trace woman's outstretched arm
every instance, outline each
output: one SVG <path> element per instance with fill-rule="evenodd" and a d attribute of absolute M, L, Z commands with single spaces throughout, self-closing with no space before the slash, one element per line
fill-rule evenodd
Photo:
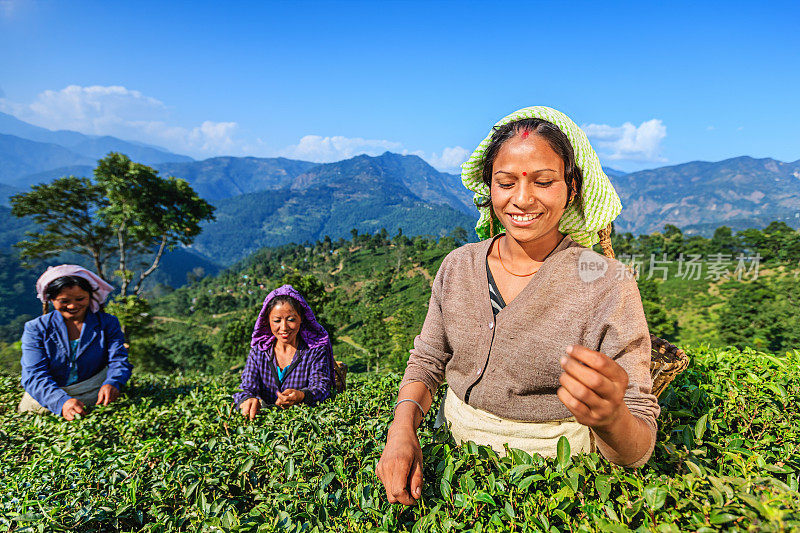
<path fill-rule="evenodd" d="M 259 410 L 260 406 L 259 394 L 262 382 L 259 370 L 259 366 L 260 359 L 264 357 L 257 349 L 251 348 L 245 367 L 242 373 L 242 379 L 240 387 L 240 391 L 233 395 L 234 404 L 241 410 L 243 415 L 253 419 Z"/>
<path fill-rule="evenodd" d="M 97 318 L 101 323 L 103 328 L 108 352 L 108 370 L 106 379 L 102 385 L 110 385 L 119 390 L 131 377 L 133 366 L 130 362 L 128 352 L 125 346 L 125 338 L 120 326 L 118 318 L 110 314 L 100 313 Z"/>
<path fill-rule="evenodd" d="M 38 402 L 56 415 L 62 415 L 64 404 L 72 398 L 60 388 L 49 372 L 50 363 L 44 349 L 44 340 L 46 333 L 45 327 L 41 324 L 41 320 L 32 320 L 25 324 L 22 337 L 21 382 L 25 391 Z"/>
<path fill-rule="evenodd" d="M 443 272 L 451 255 L 447 255 L 434 280 L 427 315 L 420 334 L 415 339 L 397 399 L 410 399 L 419 403 L 423 410 L 411 401 L 399 403 L 395 409 L 394 420 L 389 428 L 386 445 L 375 472 L 384 484 L 389 502 L 413 505 L 421 495 L 422 483 L 422 452 L 416 431 L 431 406 L 433 393 L 444 381 L 446 365 L 452 355 L 445 331 L 440 299 L 443 282 Z"/>
<path fill-rule="evenodd" d="M 413 402 L 409 401 L 399 403 L 395 410 L 394 420 L 389 428 L 386 445 L 376 469 L 376 473 L 384 485 L 389 503 L 413 505 L 421 495 L 422 485 L 422 451 L 416 431 L 432 404 L 432 396 L 426 385 L 421 382 L 411 382 L 404 386 L 398 394 L 398 400 L 410 399 L 420 404 L 424 412 Z"/>

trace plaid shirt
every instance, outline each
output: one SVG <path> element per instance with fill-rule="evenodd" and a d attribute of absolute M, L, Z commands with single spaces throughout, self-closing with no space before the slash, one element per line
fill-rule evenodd
<path fill-rule="evenodd" d="M 234 394 L 233 399 L 237 406 L 247 399 L 257 397 L 271 405 L 275 404 L 278 390 L 294 389 L 302 391 L 305 395 L 304 403 L 314 405 L 328 398 L 333 387 L 333 370 L 330 366 L 330 357 L 327 345 L 310 349 L 300 340 L 295 356 L 289 366 L 285 368 L 283 381 L 279 381 L 272 345 L 265 352 L 252 347 L 242 374 L 241 391 Z"/>

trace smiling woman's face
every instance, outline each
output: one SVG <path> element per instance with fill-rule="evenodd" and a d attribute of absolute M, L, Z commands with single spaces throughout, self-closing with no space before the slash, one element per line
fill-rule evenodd
<path fill-rule="evenodd" d="M 559 238 L 558 225 L 568 200 L 569 193 L 564 174 L 564 162 L 544 138 L 534 134 L 526 136 L 520 133 L 504 143 L 496 155 L 492 169 L 491 196 L 493 209 L 499 220 L 506 229 L 507 235 L 521 243 L 531 243 L 542 239 Z"/>
<path fill-rule="evenodd" d="M 295 341 L 300 328 L 302 320 L 300 316 L 291 304 L 287 302 L 278 302 L 272 309 L 269 314 L 269 322 L 272 334 L 283 344 L 295 345 Z"/>
<path fill-rule="evenodd" d="M 63 288 L 52 302 L 54 309 L 61 313 L 64 318 L 70 320 L 82 321 L 85 317 L 90 304 L 90 294 L 78 286 Z"/>

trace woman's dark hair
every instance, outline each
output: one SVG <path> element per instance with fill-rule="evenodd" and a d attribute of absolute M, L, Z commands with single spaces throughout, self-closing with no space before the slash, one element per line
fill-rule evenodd
<path fill-rule="evenodd" d="M 88 293 L 91 301 L 94 297 L 94 290 L 90 283 L 87 279 L 80 276 L 67 275 L 57 278 L 49 283 L 45 291 L 46 300 L 43 304 L 43 313 L 47 313 L 47 302 L 56 299 L 63 290 L 76 286 Z"/>
<path fill-rule="evenodd" d="M 304 316 L 303 313 L 303 308 L 297 299 L 291 296 L 287 295 L 280 295 L 273 298 L 267 305 L 266 310 L 266 314 L 268 318 L 273 309 L 279 304 L 287 303 L 292 306 L 292 307 L 301 319 L 302 320 Z"/>
<path fill-rule="evenodd" d="M 563 160 L 565 179 L 570 195 L 575 203 L 579 213 L 583 215 L 583 204 L 582 195 L 583 175 L 575 160 L 574 150 L 569 139 L 564 132 L 551 122 L 536 118 L 528 118 L 512 122 L 495 128 L 489 145 L 485 151 L 482 172 L 482 180 L 491 190 L 492 170 L 494 161 L 500 149 L 504 143 L 519 133 L 525 132 L 539 136 L 546 140 L 555 153 Z M 487 197 L 478 207 L 491 207 L 491 197 Z"/>
<path fill-rule="evenodd" d="M 49 283 L 45 291 L 48 302 L 56 299 L 62 290 L 76 286 L 88 293 L 91 299 L 93 296 L 94 290 L 88 280 L 79 276 L 62 276 Z"/>

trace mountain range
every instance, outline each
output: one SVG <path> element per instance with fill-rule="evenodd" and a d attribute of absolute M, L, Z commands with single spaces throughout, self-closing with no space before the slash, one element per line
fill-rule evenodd
<path fill-rule="evenodd" d="M 189 162 L 194 160 L 190 157 L 172 153 L 162 148 L 146 144 L 128 141 L 109 136 L 84 135 L 78 132 L 66 130 L 53 131 L 27 123 L 5 113 L 0 113 L 0 182 L 25 190 L 31 185 L 56 178 L 70 173 L 80 175 L 90 174 L 97 160 L 112 151 L 122 152 L 129 156 L 132 160 L 150 165 L 167 162 Z"/>
<path fill-rule="evenodd" d="M 228 264 L 262 247 L 323 239 L 326 234 L 334 239 L 349 236 L 353 227 L 362 233 L 373 233 L 383 228 L 395 234 L 401 227 L 407 235 L 425 234 L 444 237 L 457 226 L 469 229 L 477 218 L 477 213 L 457 176 L 438 172 L 417 156 L 405 156 L 387 152 L 377 157 L 362 155 L 335 163 L 317 165 L 280 186 L 216 201 L 216 221 L 207 224 L 193 246 L 200 252 Z"/>
<path fill-rule="evenodd" d="M 800 228 L 800 160 L 789 164 L 768 158 L 758 159 L 744 156 L 717 162 L 698 161 L 616 176 L 611 179 L 622 200 L 623 212 L 614 224 L 617 231 L 628 231 L 637 234 L 661 231 L 666 224 L 673 224 L 688 233 L 708 235 L 718 226 L 726 225 L 735 230 L 766 226 L 770 221 L 780 220 L 795 228 Z"/>
<path fill-rule="evenodd" d="M 383 227 L 395 233 L 401 227 L 406 234 L 445 235 L 458 226 L 471 230 L 477 216 L 471 193 L 462 186 L 458 175 L 437 171 L 417 156 L 386 153 L 376 157 L 362 155 L 336 163 L 320 164 L 283 158 L 217 157 L 199 161 L 153 146 L 109 137 L 87 136 L 77 132 L 45 130 L 0 112 L 0 205 L 7 205 L 7 196 L 27 190 L 32 185 L 70 174 L 89 176 L 97 160 L 109 151 L 121 151 L 137 161 L 151 165 L 163 174 L 186 178 L 201 196 L 217 207 L 216 220 L 207 224 L 191 248 L 215 263 L 228 264 L 261 247 L 322 239 L 326 234 L 334 238 L 347 236 L 354 227 L 361 232 L 374 232 Z M 763 226 L 773 220 L 782 220 L 794 227 L 800 227 L 800 161 L 790 163 L 744 156 L 717 162 L 693 162 L 630 173 L 606 169 L 621 198 L 624 210 L 615 223 L 617 231 L 638 234 L 662 230 L 665 224 L 674 224 L 687 232 L 707 235 L 720 225 L 729 225 L 735 230 Z M 0 212 L 0 235 L 6 235 L 6 241 L 18 232 L 18 224 L 13 227 Z"/>

